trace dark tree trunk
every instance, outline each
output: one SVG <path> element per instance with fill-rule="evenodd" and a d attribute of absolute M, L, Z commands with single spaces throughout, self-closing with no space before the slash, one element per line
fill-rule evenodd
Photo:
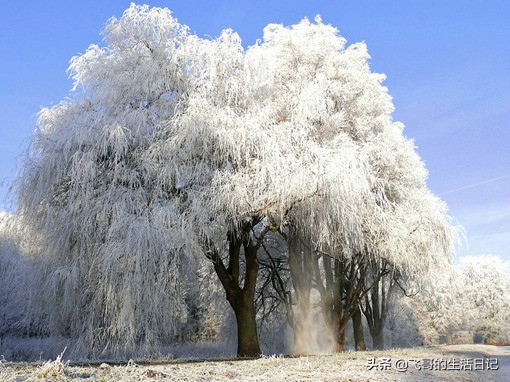
<path fill-rule="evenodd" d="M 377 286 L 370 292 L 370 298 L 366 296 L 364 312 L 368 325 L 373 344 L 373 350 L 384 350 L 384 334 L 383 330 L 384 326 L 384 318 L 381 311 L 381 308 L 379 299 L 378 286 Z"/>
<path fill-rule="evenodd" d="M 236 317 L 238 341 L 237 357 L 257 357 L 261 354 L 257 331 L 256 312 L 254 303 L 256 284 L 259 266 L 257 255 L 260 244 L 251 242 L 249 235 L 251 229 L 257 222 L 246 225 L 241 233 L 234 233 L 230 232 L 228 235 L 229 246 L 228 267 L 225 266 L 218 252 L 214 249 L 207 252 L 207 256 L 212 260 L 215 270 L 226 292 L 226 297 L 233 309 Z M 240 263 L 239 258 L 241 254 L 241 247 L 244 251 L 245 263 L 244 285 L 241 288 L 239 275 L 240 271 Z"/>
<path fill-rule="evenodd" d="M 384 350 L 384 325 L 388 310 L 388 305 L 393 286 L 393 277 L 391 273 L 391 265 L 384 261 L 380 261 L 372 263 L 372 273 L 375 283 L 368 293 L 365 296 L 365 302 L 363 308 L 363 312 L 366 318 L 373 344 L 373 350 Z"/>
<path fill-rule="evenodd" d="M 345 351 L 345 331 L 349 321 L 356 312 L 361 316 L 359 307 L 363 297 L 365 276 L 368 270 L 368 265 L 363 254 L 358 254 L 349 258 L 344 256 L 336 258 L 324 253 L 315 253 L 311 241 L 306 246 L 307 240 L 299 237 L 299 232 L 291 230 L 288 238 L 289 250 L 289 264 L 299 312 L 302 320 L 298 317 L 295 321 L 295 349 L 298 353 L 302 353 L 302 349 L 310 348 L 307 344 L 307 331 L 302 329 L 307 317 L 303 312 L 311 310 L 310 301 L 310 292 L 313 287 L 320 293 L 320 305 L 326 326 L 332 331 L 332 342 L 331 350 L 335 352 Z M 361 333 L 363 339 L 363 329 L 360 317 Z M 365 349 L 364 342 L 362 339 L 363 344 L 360 348 Z M 322 259 L 322 263 L 318 260 Z"/>
<path fill-rule="evenodd" d="M 325 295 L 329 296 L 323 300 L 326 310 L 329 310 L 331 326 L 334 331 L 334 343 L 333 350 L 337 352 L 344 351 L 345 337 L 345 331 L 349 322 L 353 317 L 357 313 L 361 315 L 359 307 L 362 297 L 365 275 L 368 267 L 364 264 L 361 254 L 350 259 L 343 258 L 339 259 L 330 259 L 324 256 L 323 261 L 326 279 Z M 363 328 L 360 319 L 361 331 L 361 337 L 363 340 Z M 320 290 L 324 286 L 319 286 Z"/>
<path fill-rule="evenodd" d="M 366 350 L 366 343 L 365 345 L 363 326 L 361 309 L 357 308 L 354 312 L 352 319 L 354 336 L 355 344 L 355 351 L 362 351 Z"/>
<path fill-rule="evenodd" d="M 371 336 L 373 340 L 373 346 L 374 350 L 383 350 L 384 348 L 384 332 L 383 328 L 384 324 L 380 321 L 376 321 L 375 325 L 373 327 L 370 332 L 371 332 Z"/>
<path fill-rule="evenodd" d="M 240 296 L 242 297 L 238 300 L 234 309 L 237 325 L 237 334 L 238 338 L 237 357 L 256 357 L 261 354 L 257 332 L 256 313 L 253 301 L 245 296 Z"/>

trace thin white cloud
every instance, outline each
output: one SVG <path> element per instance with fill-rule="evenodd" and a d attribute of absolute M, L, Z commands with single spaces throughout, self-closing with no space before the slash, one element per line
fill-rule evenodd
<path fill-rule="evenodd" d="M 499 228 L 499 230 L 504 227 L 510 227 L 510 203 L 504 199 L 497 202 L 485 203 L 478 204 L 461 209 L 456 212 L 455 216 L 466 229 L 475 229 L 479 231 L 483 229 L 493 231 Z"/>
<path fill-rule="evenodd" d="M 440 196 L 468 189 L 476 187 L 497 181 L 505 179 L 510 178 L 510 175 L 504 175 L 506 176 L 502 176 L 475 183 L 464 186 L 446 191 L 438 195 Z"/>

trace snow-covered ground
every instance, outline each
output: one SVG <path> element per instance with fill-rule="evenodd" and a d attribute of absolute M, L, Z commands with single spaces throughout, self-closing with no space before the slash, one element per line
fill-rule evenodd
<path fill-rule="evenodd" d="M 441 381 L 510 381 L 510 348 L 481 345 L 454 345 L 437 347 L 391 350 L 376 352 L 349 352 L 331 355 L 305 356 L 292 358 L 272 356 L 254 360 L 225 359 L 217 360 L 190 360 L 131 362 L 120 365 L 97 364 L 93 365 L 79 365 L 67 364 L 57 360 L 45 364 L 9 363 L 0 363 L 0 381 L 153 381 L 157 380 L 170 381 L 341 381 L 347 382 L 404 381 L 432 382 Z M 487 370 L 497 366 L 500 370 Z"/>

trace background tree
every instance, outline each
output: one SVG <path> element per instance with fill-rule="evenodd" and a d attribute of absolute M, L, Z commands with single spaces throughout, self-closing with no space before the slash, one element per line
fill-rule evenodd
<path fill-rule="evenodd" d="M 413 143 L 402 135 L 403 125 L 392 120 L 393 105 L 385 87 L 381 85 L 384 75 L 371 72 L 368 62 L 369 56 L 365 45 L 361 43 L 345 47 L 345 40 L 338 35 L 337 30 L 324 24 L 317 17 L 315 25 L 307 20 L 288 28 L 278 25 L 270 25 L 265 29 L 264 40 L 257 52 L 272 64 L 263 72 L 272 86 L 274 97 L 273 107 L 280 125 L 290 124 L 313 133 L 313 142 L 337 144 L 340 137 L 356 147 L 359 159 L 367 162 L 366 172 L 358 175 L 358 181 L 368 185 L 370 192 L 364 194 L 356 212 L 361 217 L 362 227 L 343 227 L 330 220 L 330 225 L 315 229 L 325 219 L 304 208 L 294 208 L 288 220 L 300 229 L 298 234 L 310 249 L 292 251 L 293 245 L 289 244 L 289 265 L 295 260 L 299 265 L 293 275 L 296 298 L 308 300 L 313 279 L 317 288 L 326 294 L 335 293 L 325 304 L 334 312 L 339 349 L 347 321 L 355 311 L 361 296 L 369 291 L 360 291 L 354 278 L 365 277 L 364 265 L 355 258 L 388 262 L 401 273 L 428 281 L 435 270 L 447 268 L 451 261 L 453 230 L 443 203 L 432 195 L 425 185 L 427 172 L 416 151 Z M 321 250 L 333 257 L 335 272 L 320 271 L 305 276 L 302 270 L 318 264 L 316 254 L 309 254 Z M 322 283 L 322 278 L 328 275 L 339 282 Z M 351 212 L 331 216 L 341 220 Z M 305 214 L 318 218 L 316 222 L 306 220 Z M 330 260 L 326 256 L 321 263 L 325 268 Z M 308 307 L 310 302 L 297 302 L 298 306 Z M 340 292 L 339 285 L 351 288 Z M 377 285 L 381 276 L 375 273 Z"/>
<path fill-rule="evenodd" d="M 509 263 L 496 256 L 490 255 L 462 257 L 457 267 L 457 277 L 455 281 L 455 301 L 459 308 L 457 311 L 470 312 L 462 315 L 462 322 L 459 329 L 468 330 L 480 333 L 484 343 L 494 344 L 510 342 L 509 328 L 510 310 L 510 272 Z"/>
<path fill-rule="evenodd" d="M 389 309 L 391 335 L 394 345 L 432 345 L 444 343 L 471 343 L 475 342 L 508 343 L 508 317 L 510 310 L 508 305 L 507 288 L 509 280 L 508 263 L 495 256 L 483 255 L 462 257 L 457 265 L 445 272 L 438 272 L 435 277 L 435 282 L 427 286 L 422 285 L 414 286 L 414 293 L 406 297 L 396 288 L 395 299 L 391 300 Z"/>

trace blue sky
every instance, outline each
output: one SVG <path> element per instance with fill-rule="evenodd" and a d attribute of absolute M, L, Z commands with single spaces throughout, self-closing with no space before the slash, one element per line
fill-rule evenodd
<path fill-rule="evenodd" d="M 510 1 L 429 0 L 343 1 L 339 0 L 275 1 L 152 1 L 150 5 L 170 8 L 181 23 L 187 24 L 198 35 L 216 37 L 223 28 L 232 28 L 239 33 L 246 47 L 262 37 L 262 28 L 269 23 L 294 24 L 306 16 L 311 18 L 320 13 L 323 21 L 337 27 L 349 43 L 365 41 L 372 57 L 371 64 L 374 71 L 385 73 L 388 78 L 386 83 L 397 107 L 393 117 L 406 125 L 405 136 L 413 138 L 429 171 L 429 187 L 449 205 L 451 214 L 465 227 L 468 241 L 459 250 L 459 255 L 491 253 L 510 260 L 510 21 Z M 13 204 L 5 199 L 8 186 L 15 176 L 17 163 L 30 138 L 40 107 L 54 105 L 67 96 L 72 84 L 65 73 L 71 56 L 84 52 L 90 43 L 101 43 L 99 32 L 107 19 L 113 15 L 120 17 L 130 1 L 28 1 L 3 4 L 0 22 L 0 210 L 13 210 Z"/>

